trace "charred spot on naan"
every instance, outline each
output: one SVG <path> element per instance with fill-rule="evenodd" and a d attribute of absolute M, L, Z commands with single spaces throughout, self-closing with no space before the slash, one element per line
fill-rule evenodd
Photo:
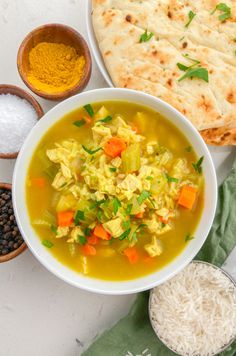
<path fill-rule="evenodd" d="M 113 23 L 113 18 L 117 15 L 117 11 L 113 9 L 106 9 L 108 10 L 104 10 L 104 13 L 103 11 L 102 16 L 104 21 L 105 27 L 107 27 Z"/>
<path fill-rule="evenodd" d="M 221 146 L 226 145 L 224 146 L 231 145 L 236 145 L 236 128 L 234 128 L 230 129 L 222 127 L 224 128 L 216 128 L 204 130 L 200 132 L 203 138 L 207 144 L 212 145 Z"/>
<path fill-rule="evenodd" d="M 232 89 L 231 89 L 227 96 L 227 101 L 232 104 L 236 104 L 236 91 Z"/>

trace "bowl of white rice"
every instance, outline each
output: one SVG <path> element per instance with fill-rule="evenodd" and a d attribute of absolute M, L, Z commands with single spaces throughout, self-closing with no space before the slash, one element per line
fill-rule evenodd
<path fill-rule="evenodd" d="M 215 355 L 227 349 L 236 339 L 236 283 L 225 271 L 209 263 L 197 261 L 192 261 L 188 266 L 173 278 L 161 285 L 153 289 L 150 294 L 149 305 L 149 314 L 151 323 L 154 330 L 159 339 L 172 351 L 181 356 L 210 356 Z"/>

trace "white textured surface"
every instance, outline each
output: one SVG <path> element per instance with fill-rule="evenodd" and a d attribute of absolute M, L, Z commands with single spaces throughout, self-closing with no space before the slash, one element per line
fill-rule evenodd
<path fill-rule="evenodd" d="M 99 333 L 113 324 L 128 311 L 135 296 L 110 297 L 92 294 L 70 287 L 45 270 L 27 250 L 18 258 L 10 262 L 0 265 L 0 356 L 79 356 L 82 349 L 76 338 L 86 345 Z M 15 84 L 25 88 L 18 74 L 16 64 L 16 56 L 18 47 L 27 33 L 37 26 L 47 23 L 58 22 L 72 26 L 86 36 L 84 11 L 86 0 L 0 0 L 0 83 Z M 216 165 L 219 181 L 224 178 L 231 166 L 236 151 L 229 148 L 216 148 L 211 151 Z M 0 161 L 0 181 L 11 181 L 14 161 Z M 106 86 L 94 62 L 93 74 L 87 89 Z M 42 99 L 38 99 L 46 112 L 55 104 Z M 231 263 L 234 264 L 235 256 L 231 256 Z"/>

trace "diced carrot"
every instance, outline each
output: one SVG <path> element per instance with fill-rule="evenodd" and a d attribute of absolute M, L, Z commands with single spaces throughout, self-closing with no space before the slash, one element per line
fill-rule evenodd
<path fill-rule="evenodd" d="M 129 260 L 130 263 L 133 264 L 137 263 L 138 262 L 138 258 L 139 258 L 137 249 L 134 247 L 130 247 L 124 250 L 125 257 L 126 256 L 127 256 Z"/>
<path fill-rule="evenodd" d="M 73 222 L 74 216 L 74 212 L 72 211 L 68 211 L 64 212 L 58 212 L 57 214 L 58 226 L 63 227 L 70 226 Z"/>
<path fill-rule="evenodd" d="M 105 230 L 102 224 L 96 226 L 93 232 L 93 234 L 99 238 L 103 239 L 104 240 L 109 240 L 111 239 L 111 235 Z"/>
<path fill-rule="evenodd" d="M 99 238 L 93 234 L 87 238 L 87 240 L 90 245 L 94 245 L 98 244 L 99 240 Z"/>
<path fill-rule="evenodd" d="M 178 204 L 186 208 L 191 210 L 193 207 L 197 197 L 197 189 L 193 187 L 186 185 L 182 188 L 178 201 Z"/>
<path fill-rule="evenodd" d="M 40 188 L 44 188 L 46 184 L 46 179 L 43 177 L 34 177 L 36 178 L 32 178 L 31 181 L 32 185 Z"/>
<path fill-rule="evenodd" d="M 82 250 L 83 255 L 88 256 L 95 256 L 96 254 L 96 249 L 94 247 L 87 243 L 86 245 L 82 246 L 81 250 Z"/>
<path fill-rule="evenodd" d="M 162 223 L 167 224 L 168 223 L 168 219 L 165 218 L 161 216 L 159 216 L 159 219 Z"/>
<path fill-rule="evenodd" d="M 121 155 L 122 152 L 126 149 L 126 145 L 125 141 L 121 138 L 117 137 L 113 137 L 107 141 L 104 147 L 104 150 L 106 154 L 114 158 Z"/>
<path fill-rule="evenodd" d="M 87 124 L 91 124 L 92 123 L 92 119 L 91 118 L 86 116 L 85 118 L 84 116 L 84 120 L 85 120 Z"/>
<path fill-rule="evenodd" d="M 139 219 L 143 218 L 144 214 L 144 212 L 140 212 L 136 214 L 135 213 L 135 218 Z"/>

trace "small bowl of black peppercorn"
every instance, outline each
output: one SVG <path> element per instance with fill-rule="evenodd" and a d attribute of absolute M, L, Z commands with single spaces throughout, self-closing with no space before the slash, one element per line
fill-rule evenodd
<path fill-rule="evenodd" d="M 8 261 L 14 258 L 23 252 L 27 247 L 21 235 L 15 219 L 12 202 L 12 188 L 11 184 L 4 183 L 0 183 L 0 263 Z"/>

